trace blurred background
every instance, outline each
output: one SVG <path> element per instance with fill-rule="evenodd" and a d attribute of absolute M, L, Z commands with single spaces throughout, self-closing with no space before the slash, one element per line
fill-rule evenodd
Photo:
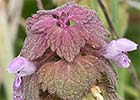
<path fill-rule="evenodd" d="M 0 100 L 12 100 L 12 87 L 13 81 L 15 76 L 10 74 L 6 71 L 6 68 L 11 59 L 18 55 L 22 47 L 24 40 L 26 36 L 25 27 L 25 22 L 28 17 L 35 13 L 38 9 L 36 0 L 0 0 Z M 119 37 L 125 37 L 132 40 L 138 44 L 140 44 L 140 0 L 103 0 L 108 13 L 112 21 L 116 31 Z M 132 69 L 124 69 L 116 67 L 114 67 L 118 76 L 118 89 L 119 97 L 123 100 L 140 100 L 140 93 L 139 91 L 140 85 L 133 76 L 136 76 L 138 80 L 137 81 L 140 81 L 140 47 L 139 45 L 138 50 L 132 52 L 128 54 L 134 66 L 134 72 L 136 73 L 133 73 Z M 109 29 L 107 21 L 101 8 L 97 1 L 99 0 L 75 0 L 78 4 L 82 5 L 87 6 L 92 9 L 96 10 L 98 15 L 104 23 L 105 27 Z M 52 9 L 65 3 L 69 1 L 75 1 L 73 0 L 42 0 L 44 8 L 47 9 Z"/>

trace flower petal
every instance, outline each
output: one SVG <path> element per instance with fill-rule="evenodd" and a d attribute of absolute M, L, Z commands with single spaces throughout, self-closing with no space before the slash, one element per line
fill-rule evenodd
<path fill-rule="evenodd" d="M 116 56 L 123 52 L 125 52 L 132 51 L 137 49 L 137 44 L 132 41 L 125 38 L 119 38 L 121 39 L 111 41 L 106 47 L 101 50 L 101 52 L 104 52 L 102 53 L 105 58 L 110 59 L 111 59 Z"/>
<path fill-rule="evenodd" d="M 20 87 L 22 81 L 21 77 L 16 77 L 15 82 L 14 83 L 16 87 Z"/>
<path fill-rule="evenodd" d="M 15 100 L 23 100 L 23 98 L 19 97 L 15 98 L 13 99 Z"/>
<path fill-rule="evenodd" d="M 21 77 L 19 77 L 17 76 L 14 82 L 13 87 L 13 100 L 23 100 L 23 86 Z"/>
<path fill-rule="evenodd" d="M 116 45 L 116 44 L 115 40 L 114 40 L 110 42 L 106 47 L 101 50 L 101 53 L 103 53 L 103 56 L 108 59 L 112 59 L 115 55 L 116 56 L 121 53 L 120 49 L 119 51 L 117 46 Z"/>
<path fill-rule="evenodd" d="M 23 76 L 21 77 L 28 75 L 29 75 L 35 72 L 36 70 L 36 66 L 34 66 L 34 64 L 28 61 L 26 61 L 26 64 L 22 70 L 16 75 L 21 76 Z"/>
<path fill-rule="evenodd" d="M 7 69 L 9 73 L 17 73 L 17 76 L 21 76 L 19 77 L 29 75 L 35 72 L 36 71 L 36 67 L 34 66 L 32 62 L 28 61 L 26 58 L 22 57 L 18 57 L 14 59 L 8 67 Z"/>
<path fill-rule="evenodd" d="M 112 59 L 117 65 L 124 68 L 128 68 L 130 65 L 131 60 L 128 58 L 128 56 L 122 53 L 116 56 Z"/>
<path fill-rule="evenodd" d="M 138 45 L 132 41 L 125 38 L 121 38 L 117 40 L 116 39 L 115 43 L 118 48 L 119 49 L 124 52 L 126 52 L 136 50 Z"/>
<path fill-rule="evenodd" d="M 9 73 L 16 73 L 22 69 L 24 67 L 25 63 L 25 58 L 23 57 L 16 57 L 16 58 L 12 60 L 12 61 L 9 65 L 7 69 Z"/>

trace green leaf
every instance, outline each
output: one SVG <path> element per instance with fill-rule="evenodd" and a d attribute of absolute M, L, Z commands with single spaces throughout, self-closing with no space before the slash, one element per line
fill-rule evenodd
<path fill-rule="evenodd" d="M 70 63 L 65 62 L 67 61 L 61 60 L 60 60 L 56 62 L 49 62 L 43 65 L 38 72 L 39 74 L 39 81 L 41 84 L 41 90 L 46 91 L 47 91 L 51 94 L 55 94 L 54 93 L 61 98 L 65 99 L 74 100 L 78 100 L 84 96 L 84 94 L 85 94 L 89 93 L 90 87 L 91 89 L 93 85 L 97 85 L 101 88 L 103 97 L 108 100 L 116 100 L 116 76 L 115 78 L 116 75 L 113 70 L 110 64 L 104 59 L 93 56 L 88 55 L 86 56 L 80 56 L 75 59 L 74 62 Z"/>
<path fill-rule="evenodd" d="M 110 0 L 111 10 L 110 8 L 112 20 L 115 27 L 117 33 L 120 33 L 120 25 L 119 21 L 120 23 L 119 14 L 119 0 Z"/>
<path fill-rule="evenodd" d="M 131 86 L 125 85 L 125 90 L 127 94 L 133 97 L 138 98 L 138 94 L 139 95 L 136 88 L 135 88 Z"/>
<path fill-rule="evenodd" d="M 116 65 L 114 65 L 115 68 L 117 72 L 118 78 L 118 90 L 120 97 L 124 100 L 125 100 L 125 89 L 126 81 L 127 77 L 126 79 L 127 75 L 126 77 L 127 73 L 126 75 L 127 71 L 128 70 L 120 68 Z"/>

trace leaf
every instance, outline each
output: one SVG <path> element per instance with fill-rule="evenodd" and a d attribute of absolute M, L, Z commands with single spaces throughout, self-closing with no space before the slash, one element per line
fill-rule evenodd
<path fill-rule="evenodd" d="M 128 26 L 128 16 L 129 18 L 128 14 L 127 9 L 128 11 L 127 7 L 128 9 L 127 4 L 126 6 L 123 2 L 121 5 L 120 3 L 119 9 L 119 13 L 120 25 L 121 25 L 120 29 L 120 33 L 117 34 L 121 37 L 125 36 Z M 125 20 L 124 18 L 125 16 Z"/>
<path fill-rule="evenodd" d="M 36 74 L 33 75 L 24 77 L 23 78 L 24 82 L 23 80 L 23 93 L 24 95 L 23 96 L 24 100 L 40 100 L 40 95 L 39 97 L 40 91 L 40 86 L 38 81 L 35 81 L 39 79 L 38 78 Z"/>
<path fill-rule="evenodd" d="M 56 62 L 49 62 L 42 66 L 38 72 L 39 76 L 39 78 L 38 78 L 41 85 L 41 90 L 45 91 L 43 92 L 47 91 L 51 94 L 54 94 L 63 99 L 74 100 L 81 99 L 84 95 L 88 93 L 91 86 L 96 84 L 100 86 L 103 90 L 105 92 L 109 95 L 108 96 L 104 98 L 108 98 L 111 100 L 117 100 L 113 97 L 116 97 L 116 76 L 110 64 L 104 60 L 102 59 L 100 59 L 94 56 L 79 56 L 71 63 L 69 63 L 63 60 L 60 60 Z"/>
<path fill-rule="evenodd" d="M 25 41 L 25 42 L 21 51 L 21 55 L 24 57 L 28 58 L 29 60 L 33 60 L 38 58 L 41 57 L 48 47 L 48 45 L 46 43 L 47 40 L 44 38 L 44 34 L 34 34 L 27 36 L 27 37 Z"/>
<path fill-rule="evenodd" d="M 110 0 L 111 4 L 110 2 L 111 6 L 111 10 L 110 8 L 112 20 L 115 27 L 117 33 L 120 33 L 120 29 L 119 22 L 120 21 L 119 16 L 119 0 Z"/>
<path fill-rule="evenodd" d="M 107 10 L 109 14 L 110 15 L 111 15 L 113 22 L 117 31 L 117 34 L 121 37 L 125 35 L 123 34 L 125 34 L 128 22 L 128 14 L 127 9 L 128 11 L 128 6 L 126 1 L 118 0 L 104 0 L 104 2 L 106 6 Z M 96 11 L 98 15 L 102 20 L 103 21 L 105 26 L 108 27 L 108 23 L 107 23 L 106 19 L 102 10 L 99 6 L 97 2 L 97 0 L 78 0 L 77 2 L 78 4 L 86 6 L 92 9 L 96 10 Z M 57 5 L 61 5 L 69 1 L 57 0 L 53 0 L 53 3 Z"/>
<path fill-rule="evenodd" d="M 37 11 L 37 14 L 35 14 L 31 17 L 28 18 L 26 22 L 26 29 L 27 35 L 30 34 L 47 34 L 47 31 L 46 30 L 52 27 L 56 22 L 56 21 L 51 18 L 45 10 L 44 10 Z"/>
<path fill-rule="evenodd" d="M 40 85 L 38 80 L 37 82 L 38 78 L 37 74 L 32 74 L 34 75 L 24 77 L 23 79 L 24 81 L 23 86 L 24 84 L 23 88 L 24 86 L 23 90 L 24 88 L 23 92 L 24 96 L 24 100 L 61 100 L 61 99 L 54 95 L 49 94 L 48 92 L 44 92 L 40 90 Z"/>
<path fill-rule="evenodd" d="M 95 48 L 99 48 L 103 46 L 107 43 L 109 34 L 107 30 L 104 27 L 101 21 L 97 15 L 96 12 L 84 7 L 82 7 L 74 3 L 68 3 L 63 6 L 56 9 L 47 11 L 43 10 L 39 11 L 34 15 L 27 20 L 27 38 L 25 42 L 24 46 L 22 50 L 21 55 L 25 56 L 31 60 L 36 59 L 42 56 L 46 49 L 50 48 L 52 51 L 56 53 L 59 57 L 68 61 L 68 62 L 72 62 L 74 59 L 79 53 L 81 48 L 85 46 L 85 44 L 87 44 L 94 47 Z M 71 21 L 75 22 L 74 26 L 69 25 L 70 20 Z"/>
<path fill-rule="evenodd" d="M 123 37 L 126 31 L 127 26 L 128 22 L 128 12 L 127 11 L 128 7 L 125 1 L 120 2 L 122 1 L 120 0 L 114 0 L 116 1 L 112 0 L 114 1 L 110 0 L 111 9 L 110 7 L 111 15 L 112 19 L 117 33 L 119 37 Z"/>
<path fill-rule="evenodd" d="M 69 26 L 65 28 L 61 27 L 55 26 L 49 29 L 48 30 L 48 44 L 50 44 L 50 47 L 52 51 L 56 51 L 56 52 L 60 57 L 65 59 L 70 62 L 72 61 L 79 52 L 81 47 L 85 47 L 84 46 L 86 43 L 92 45 L 90 46 L 94 46 L 96 48 L 101 46 L 105 44 L 107 40 L 108 36 L 108 31 L 104 28 L 102 23 L 96 14 L 96 12 L 84 7 L 78 6 L 77 4 L 73 3 L 69 3 L 60 8 L 56 8 L 55 10 L 48 12 L 52 15 L 54 15 L 54 14 L 58 16 L 58 20 L 59 18 L 60 20 L 62 15 L 65 19 L 71 17 L 70 22 L 71 20 L 76 23 L 75 24 L 74 26 Z M 61 16 L 60 13 L 57 12 L 61 12 Z M 52 31 L 49 31 L 50 30 Z"/>

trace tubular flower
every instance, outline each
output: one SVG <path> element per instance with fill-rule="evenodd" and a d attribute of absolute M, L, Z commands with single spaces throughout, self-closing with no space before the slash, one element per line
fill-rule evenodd
<path fill-rule="evenodd" d="M 14 95 L 14 100 L 23 100 L 22 93 L 22 88 L 23 90 L 22 83 L 22 77 L 29 75 L 35 72 L 36 71 L 36 67 L 32 64 L 34 63 L 32 63 L 25 58 L 23 57 L 17 57 L 14 59 L 13 60 L 9 65 L 7 69 L 9 73 L 12 73 L 16 74 L 16 78 L 13 85 Z"/>
<path fill-rule="evenodd" d="M 17 76 L 14 82 L 13 87 L 13 100 L 24 100 L 23 97 L 23 90 L 22 81 L 21 77 L 19 77 Z"/>
<path fill-rule="evenodd" d="M 107 46 L 106 45 L 103 49 L 102 48 L 100 52 L 104 52 L 102 53 L 105 58 L 113 60 L 117 65 L 121 67 L 128 68 L 130 64 L 129 63 L 131 62 L 127 55 L 125 53 L 129 52 L 130 51 L 136 50 L 137 48 L 137 44 L 132 41 L 125 38 L 121 38 L 119 39 L 111 41 Z"/>
<path fill-rule="evenodd" d="M 17 74 L 17 76 L 21 77 L 32 74 L 33 73 L 36 71 L 36 67 L 32 64 L 34 63 L 32 63 L 25 58 L 23 57 L 16 57 L 16 58 L 12 60 L 12 61 L 9 65 L 7 69 L 9 73 L 13 73 Z"/>

